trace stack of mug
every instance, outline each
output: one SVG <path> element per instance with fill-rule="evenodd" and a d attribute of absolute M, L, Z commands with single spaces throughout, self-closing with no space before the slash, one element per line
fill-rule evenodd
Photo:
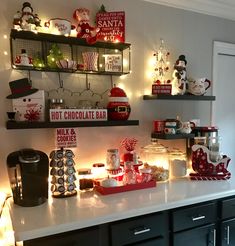
<path fill-rule="evenodd" d="M 163 134 L 161 133 L 168 134 L 178 134 L 176 133 L 185 134 L 190 134 L 192 130 L 193 127 L 198 126 L 200 125 L 200 121 L 199 119 L 195 119 L 188 121 L 183 122 L 177 119 L 167 119 L 165 120 L 154 120 L 153 124 L 154 132 L 155 133 Z"/>

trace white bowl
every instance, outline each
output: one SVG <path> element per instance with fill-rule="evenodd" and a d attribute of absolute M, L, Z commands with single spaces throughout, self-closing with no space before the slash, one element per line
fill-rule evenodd
<path fill-rule="evenodd" d="M 77 70 L 77 63 L 76 61 L 63 59 L 63 60 L 56 61 L 56 63 L 58 67 L 58 68 L 65 69 L 70 69 Z"/>

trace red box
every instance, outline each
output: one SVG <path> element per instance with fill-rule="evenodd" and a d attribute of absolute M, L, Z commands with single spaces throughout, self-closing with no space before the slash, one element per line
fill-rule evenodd
<path fill-rule="evenodd" d="M 106 187 L 100 186 L 98 185 L 94 187 L 96 191 L 103 195 L 113 194 L 123 192 L 135 190 L 144 189 L 154 187 L 156 187 L 156 180 L 152 180 L 148 182 L 144 183 L 131 184 L 123 186 L 110 187 Z"/>
<path fill-rule="evenodd" d="M 152 87 L 152 92 L 153 96 L 155 94 L 166 94 L 171 95 L 172 87 L 172 85 L 170 84 L 153 84 Z"/>

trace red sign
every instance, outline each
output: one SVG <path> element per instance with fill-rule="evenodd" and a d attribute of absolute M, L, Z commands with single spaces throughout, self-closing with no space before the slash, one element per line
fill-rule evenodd
<path fill-rule="evenodd" d="M 76 129 L 72 128 L 57 128 L 56 131 L 56 144 L 57 148 L 73 148 L 77 147 L 77 138 Z"/>
<path fill-rule="evenodd" d="M 97 13 L 96 18 L 97 27 L 101 28 L 100 29 L 99 33 L 97 35 L 98 40 L 104 41 L 115 42 L 120 42 L 124 43 L 125 41 L 125 14 L 124 10 L 119 12 L 105 12 Z"/>

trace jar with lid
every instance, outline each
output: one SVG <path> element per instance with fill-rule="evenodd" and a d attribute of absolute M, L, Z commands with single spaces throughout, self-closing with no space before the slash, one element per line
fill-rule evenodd
<path fill-rule="evenodd" d="M 119 150 L 117 149 L 109 149 L 107 150 L 106 161 L 106 169 L 109 170 L 116 170 L 120 168 L 120 161 Z"/>
<path fill-rule="evenodd" d="M 181 151 L 178 149 L 172 149 L 169 153 L 170 170 L 170 174 L 171 178 L 177 178 L 184 177 L 187 173 L 187 159 L 186 154 Z"/>
<path fill-rule="evenodd" d="M 50 109 L 63 109 L 65 108 L 65 104 L 64 99 L 60 98 L 60 99 L 51 98 L 53 99 L 49 99 L 50 105 Z"/>
<path fill-rule="evenodd" d="M 123 185 L 134 184 L 138 183 L 137 182 L 137 175 L 135 170 L 134 169 L 133 162 L 129 161 L 128 161 L 124 163 L 124 168 L 123 181 Z"/>
<path fill-rule="evenodd" d="M 158 143 L 157 139 L 153 138 L 151 140 L 151 144 L 148 145 L 144 147 L 142 147 L 141 152 L 141 158 L 144 164 L 145 169 L 146 168 L 151 168 L 153 176 L 157 181 L 163 181 L 168 180 L 169 176 L 169 165 L 168 152 L 166 147 L 159 143 Z"/>
<path fill-rule="evenodd" d="M 101 163 L 94 163 L 92 166 L 92 170 L 93 178 L 96 179 L 101 179 L 107 177 L 107 172 L 105 168 L 105 164 Z"/>
<path fill-rule="evenodd" d="M 81 191 L 85 191 L 92 190 L 93 188 L 93 176 L 91 172 L 91 169 L 89 168 L 81 168 L 83 169 L 78 169 L 79 188 Z"/>

